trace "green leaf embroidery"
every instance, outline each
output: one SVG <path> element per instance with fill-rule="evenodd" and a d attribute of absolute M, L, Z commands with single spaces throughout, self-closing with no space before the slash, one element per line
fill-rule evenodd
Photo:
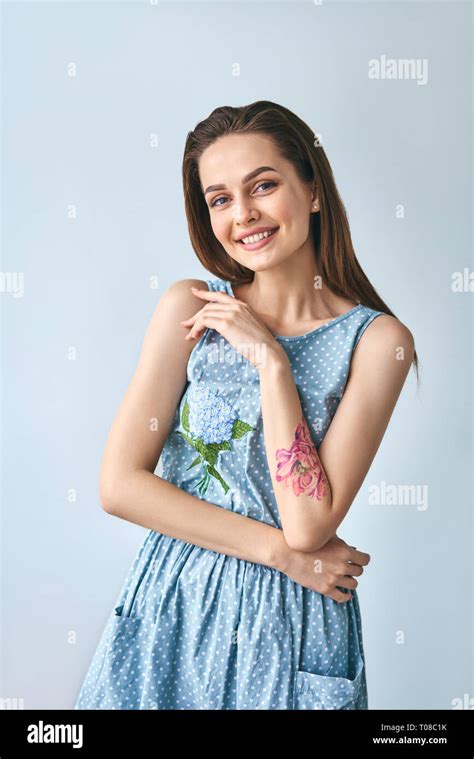
<path fill-rule="evenodd" d="M 216 448 L 216 444 L 213 443 L 209 444 L 205 444 L 199 437 L 193 444 L 197 451 L 198 450 L 202 457 L 204 459 L 212 465 L 217 464 L 218 455 L 218 451 Z"/>
<path fill-rule="evenodd" d="M 233 424 L 232 433 L 232 438 L 237 439 L 242 438 L 246 434 L 255 428 L 245 422 L 241 420 L 237 419 Z"/>
<path fill-rule="evenodd" d="M 207 470 L 209 473 L 211 475 L 219 481 L 224 489 L 225 494 L 229 489 L 229 485 L 224 481 L 222 477 L 216 469 L 210 465 L 207 465 Z"/>
<path fill-rule="evenodd" d="M 229 441 L 223 441 L 223 442 L 216 444 L 212 444 L 215 445 L 217 449 L 222 450 L 231 450 L 231 446 Z"/>
<path fill-rule="evenodd" d="M 194 441 L 193 440 L 190 436 L 183 432 L 179 430 L 177 430 L 177 434 L 179 434 L 183 436 L 189 444 L 195 447 Z"/>
<path fill-rule="evenodd" d="M 198 456 L 196 458 L 189 467 L 188 466 L 186 471 L 187 471 L 201 462 L 201 458 L 202 457 Z"/>
<path fill-rule="evenodd" d="M 187 400 L 186 400 L 183 408 L 182 421 L 183 426 L 185 430 L 189 432 L 190 431 L 189 424 L 189 406 Z"/>

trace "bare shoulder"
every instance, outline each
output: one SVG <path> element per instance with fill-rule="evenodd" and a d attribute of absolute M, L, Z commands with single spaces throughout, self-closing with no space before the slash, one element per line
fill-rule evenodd
<path fill-rule="evenodd" d="M 372 321 L 364 332 L 353 354 L 351 372 L 356 373 L 366 373 L 370 369 L 380 380 L 387 379 L 387 375 L 391 375 L 395 381 L 399 380 L 403 383 L 413 361 L 415 349 L 415 343 L 413 335 L 406 325 L 397 318 L 386 313 L 378 316 Z"/>
<path fill-rule="evenodd" d="M 367 328 L 364 333 L 359 342 L 361 353 L 371 351 L 375 351 L 383 353 L 391 350 L 395 347 L 403 348 L 409 358 L 413 358 L 414 349 L 415 347 L 414 338 L 410 330 L 396 317 L 387 314 L 383 314 L 375 318 Z"/>
<path fill-rule="evenodd" d="M 197 287 L 200 289 L 208 289 L 206 281 L 201 279 L 193 278 L 188 278 L 177 280 L 170 285 L 169 286 L 166 291 L 168 293 L 178 294 L 186 293 L 190 292 L 190 287 Z"/>
<path fill-rule="evenodd" d="M 175 281 L 167 287 L 156 305 L 154 313 L 151 321 L 159 326 L 169 328 L 170 322 L 177 325 L 181 321 L 188 318 L 196 313 L 203 305 L 203 300 L 194 295 L 191 290 L 191 286 L 200 289 L 208 289 L 206 281 L 196 278 L 189 278 Z"/>
<path fill-rule="evenodd" d="M 199 289 L 208 289 L 206 281 L 201 279 L 189 278 L 175 281 L 167 288 L 163 295 L 161 300 L 166 302 L 178 310 L 183 308 L 185 309 L 193 308 L 199 302 L 202 306 L 202 301 L 192 294 L 191 287 L 195 287 Z"/>
<path fill-rule="evenodd" d="M 180 322 L 196 314 L 203 304 L 203 300 L 192 294 L 191 286 L 201 289 L 208 289 L 205 280 L 190 278 L 188 279 L 178 280 L 169 285 L 159 299 L 156 305 L 145 334 L 144 343 L 144 354 L 155 357 L 158 351 L 168 356 L 167 362 L 173 363 L 176 359 L 181 365 L 187 358 L 194 346 L 195 342 L 183 340 L 187 332 Z"/>

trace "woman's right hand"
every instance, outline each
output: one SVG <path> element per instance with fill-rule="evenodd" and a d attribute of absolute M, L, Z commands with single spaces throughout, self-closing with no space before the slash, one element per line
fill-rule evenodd
<path fill-rule="evenodd" d="M 316 551 L 308 552 L 297 551 L 289 547 L 283 537 L 282 552 L 280 556 L 278 568 L 294 581 L 310 589 L 318 592 L 340 603 L 346 602 L 352 598 L 352 594 L 343 592 L 336 588 L 341 587 L 351 590 L 357 588 L 358 582 L 355 578 L 363 573 L 364 567 L 370 562 L 370 555 L 350 546 L 335 534 L 325 545 Z"/>

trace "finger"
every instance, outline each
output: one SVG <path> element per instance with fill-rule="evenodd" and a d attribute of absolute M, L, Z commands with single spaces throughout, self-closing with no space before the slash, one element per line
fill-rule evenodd
<path fill-rule="evenodd" d="M 359 576 L 363 574 L 364 568 L 360 565 L 351 563 L 347 563 L 344 569 L 345 574 L 353 576 Z"/>
<path fill-rule="evenodd" d="M 209 301 L 224 302 L 235 302 L 235 298 L 234 298 L 226 293 L 219 291 L 212 291 L 199 289 L 192 287 L 191 288 L 194 295 Z"/>
<path fill-rule="evenodd" d="M 180 324 L 185 325 L 189 323 L 192 323 L 201 315 L 208 304 L 205 304 L 193 315 L 187 319 L 180 322 Z"/>
<path fill-rule="evenodd" d="M 212 308 L 205 311 L 198 315 L 194 324 L 185 339 L 193 339 L 208 326 L 203 320 L 204 319 L 209 317 L 213 318 L 217 318 L 222 320 L 228 316 L 228 311 L 223 311 L 221 307 L 221 309 Z"/>
<path fill-rule="evenodd" d="M 181 321 L 180 324 L 186 324 L 192 321 L 193 320 L 195 320 L 202 311 L 202 309 L 199 309 L 197 312 L 188 318 Z"/>
<path fill-rule="evenodd" d="M 369 563 L 371 559 L 370 555 L 361 551 L 355 550 L 351 550 L 350 557 L 350 561 L 357 564 L 364 566 Z"/>
<path fill-rule="evenodd" d="M 204 313 L 214 313 L 214 308 L 218 305 L 213 303 L 208 303 L 201 309 L 192 316 L 187 319 L 180 322 L 181 325 L 186 326 L 193 323 Z M 230 310 L 233 308 L 233 305 L 224 306 L 223 304 L 219 304 L 218 311 L 221 312 L 223 308 Z"/>
<path fill-rule="evenodd" d="M 358 585 L 358 581 L 351 576 L 346 575 L 341 577 L 339 577 L 337 585 L 349 589 L 355 589 Z"/>
<path fill-rule="evenodd" d="M 197 321 L 201 315 L 203 314 L 199 313 L 193 317 L 186 321 L 190 323 L 181 322 L 181 325 L 185 328 L 192 328 L 195 324 L 196 326 Z"/>
<path fill-rule="evenodd" d="M 195 315 L 185 320 L 183 320 L 179 323 L 183 326 L 188 326 L 194 323 L 198 316 L 198 314 L 195 314 Z"/>
<path fill-rule="evenodd" d="M 352 598 L 352 594 L 344 593 L 340 591 L 336 590 L 327 595 L 330 599 L 331 598 L 339 603 L 344 603 L 348 601 Z"/>
<path fill-rule="evenodd" d="M 186 340 L 196 339 L 199 333 L 203 331 L 208 328 L 215 329 L 219 331 L 218 327 L 220 326 L 222 330 L 223 323 L 223 319 L 216 317 L 207 315 L 199 318 L 199 319 L 189 333 L 185 337 Z"/>

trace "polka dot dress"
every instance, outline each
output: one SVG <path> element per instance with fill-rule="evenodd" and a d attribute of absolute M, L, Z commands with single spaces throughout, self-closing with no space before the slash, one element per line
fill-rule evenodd
<path fill-rule="evenodd" d="M 297 583 L 276 569 L 211 551 L 150 530 L 138 551 L 104 629 L 76 701 L 75 709 L 244 710 L 368 709 L 367 690 L 359 604 L 356 590 L 352 599 L 342 605 Z M 191 494 L 235 512 L 280 528 L 281 522 L 273 492 L 263 436 L 258 370 L 216 331 L 208 328 L 190 354 L 187 373 L 188 380 L 162 453 L 163 477 Z M 304 413 L 317 448 L 321 443 L 345 389 L 353 350 L 368 325 L 381 313 L 359 304 L 346 313 L 301 336 L 275 336 L 289 356 Z M 233 293 L 230 283 L 218 278 L 207 281 L 209 289 Z"/>

